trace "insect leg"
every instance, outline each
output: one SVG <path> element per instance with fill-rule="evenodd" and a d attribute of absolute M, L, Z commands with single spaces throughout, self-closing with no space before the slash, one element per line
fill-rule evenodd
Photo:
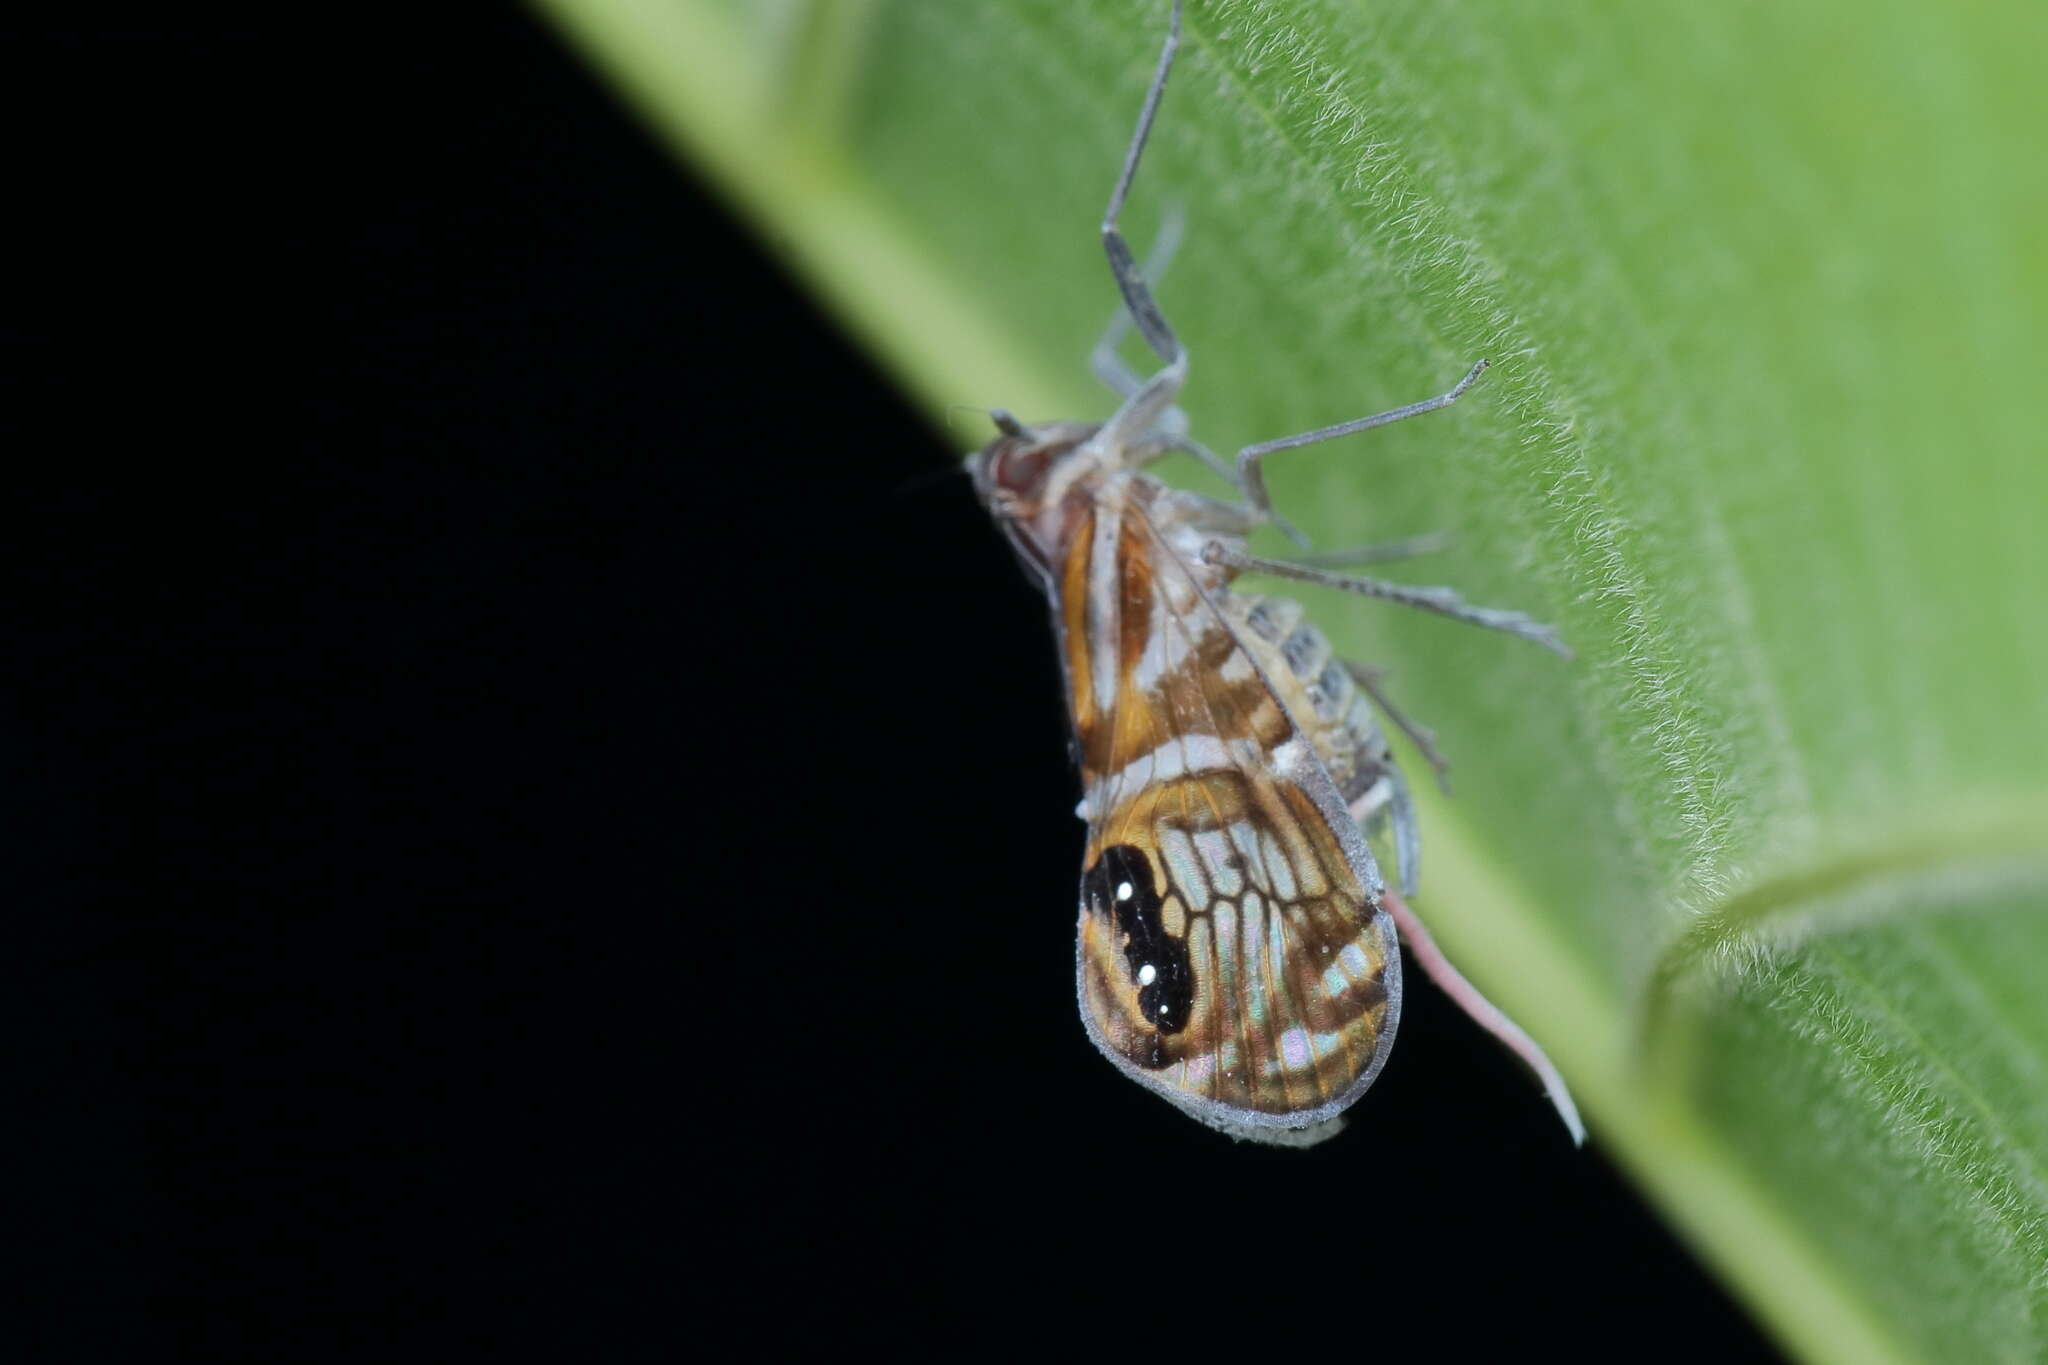
<path fill-rule="evenodd" d="M 1113 319 L 1090 352 L 1090 370 L 1096 379 L 1120 398 L 1127 399 L 1137 392 L 1143 382 L 1116 351 L 1129 326 L 1129 315 L 1119 306 Z"/>
<path fill-rule="evenodd" d="M 1456 401 L 1488 366 L 1490 362 L 1481 359 L 1448 391 L 1435 397 L 1384 412 L 1311 431 L 1255 444 L 1240 450 L 1236 458 L 1240 484 L 1250 507 L 1263 518 L 1272 518 L 1273 511 L 1261 469 L 1262 461 L 1267 455 L 1373 429 L 1449 406 Z"/>
<path fill-rule="evenodd" d="M 1090 355 L 1090 368 L 1095 377 L 1120 398 L 1128 399 L 1141 388 L 1142 381 L 1117 352 L 1131 325 L 1131 314 L 1121 301 Z M 1177 205 L 1168 208 L 1161 221 L 1143 266 L 1143 275 L 1149 287 L 1156 287 L 1163 278 L 1178 248 L 1185 225 L 1185 215 Z M 1202 451 L 1209 463 L 1234 482 L 1234 476 L 1213 453 Z"/>
<path fill-rule="evenodd" d="M 1187 356 L 1156 303 L 1122 233 L 1118 221 L 1147 140 L 1180 39 L 1181 0 L 1173 0 L 1167 36 L 1102 223 L 1104 247 L 1127 313 L 1165 366 L 1128 397 L 1094 438 L 1111 451 L 1136 453 L 1138 457 L 1175 443 L 1175 433 L 1167 432 L 1163 442 L 1154 430 L 1170 413 L 1187 374 Z"/>
<path fill-rule="evenodd" d="M 1419 587 L 1375 578 L 1334 573 L 1312 564 L 1254 556 L 1222 541 L 1212 541 L 1204 547 L 1204 557 L 1209 563 L 1229 565 L 1243 572 L 1265 573 L 1365 596 L 1396 602 L 1528 639 L 1564 657 L 1572 658 L 1572 650 L 1561 641 L 1555 629 L 1516 611 L 1488 608 L 1469 604 L 1449 587 Z"/>
<path fill-rule="evenodd" d="M 1394 703 L 1382 685 L 1384 674 L 1382 670 L 1347 661 L 1344 665 L 1356 683 L 1370 698 L 1383 715 L 1411 741 L 1434 770 L 1440 787 L 1446 795 L 1450 795 L 1447 761 L 1436 747 L 1434 733 L 1413 721 Z"/>
<path fill-rule="evenodd" d="M 1479 1025 L 1506 1045 L 1535 1075 L 1578 1146 L 1585 1144 L 1585 1128 L 1563 1079 L 1539 1046 L 1456 970 L 1435 943 L 1411 908 L 1390 892 L 1382 892 L 1382 903 L 1394 917 L 1398 932 L 1415 960 L 1444 992 Z"/>
<path fill-rule="evenodd" d="M 1407 780 L 1398 768 L 1387 766 L 1383 776 L 1390 790 L 1384 807 L 1377 807 L 1377 786 L 1361 795 L 1350 808 L 1352 818 L 1364 832 L 1368 820 L 1383 811 L 1390 822 L 1403 895 L 1414 896 L 1419 877 L 1420 830 Z"/>
<path fill-rule="evenodd" d="M 1167 35 L 1123 163 L 1105 211 L 1102 228 L 1105 251 L 1129 315 L 1156 354 L 1170 366 L 1185 363 L 1182 348 L 1157 305 L 1121 231 L 1119 219 L 1153 123 L 1179 43 L 1182 0 L 1173 0 Z"/>
<path fill-rule="evenodd" d="M 1090 354 L 1090 368 L 1096 379 L 1126 401 L 1137 395 L 1144 383 L 1117 352 L 1133 321 L 1129 309 L 1120 303 Z M 1160 416 L 1159 452 L 1181 451 L 1191 455 L 1225 481 L 1236 487 L 1238 477 L 1230 464 L 1187 433 L 1186 417 L 1176 408 L 1170 408 Z M 1158 284 L 1170 266 L 1183 235 L 1186 217 L 1178 206 L 1168 206 L 1142 268 L 1149 288 Z M 1275 518 L 1291 537 L 1300 539 L 1285 522 Z"/>
<path fill-rule="evenodd" d="M 1165 448 L 1184 452 L 1193 456 L 1207 468 L 1232 485 L 1236 487 L 1236 475 L 1231 466 L 1207 447 L 1184 432 L 1171 434 Z M 1298 538 L 1289 525 L 1276 517 L 1274 522 L 1281 526 L 1291 538 Z"/>

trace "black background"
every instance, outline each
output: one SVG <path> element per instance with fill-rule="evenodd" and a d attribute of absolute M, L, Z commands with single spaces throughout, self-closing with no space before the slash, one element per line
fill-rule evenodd
<path fill-rule="evenodd" d="M 1530 1083 L 1415 975 L 1394 1058 L 1342 1137 L 1308 1154 L 1233 1146 L 1119 1078 L 1087 1045 L 1072 1005 L 1072 901 L 1080 838 L 1044 613 L 952 466 L 980 425 L 942 441 L 537 23 L 483 11 L 442 26 L 195 28 L 187 15 L 37 35 L 22 116 L 26 296 L 14 313 L 16 475 L 7 501 L 0 745 L 6 1046 L 14 1053 L 7 1251 L 29 1359 L 158 1359 L 166 1348 L 622 1360 L 704 1351 L 1119 1352 L 1165 1361 L 1242 1348 L 1372 1359 L 1406 1342 L 1440 1357 L 1771 1358 L 1752 1328 L 1591 1149 L 1575 1153 Z"/>

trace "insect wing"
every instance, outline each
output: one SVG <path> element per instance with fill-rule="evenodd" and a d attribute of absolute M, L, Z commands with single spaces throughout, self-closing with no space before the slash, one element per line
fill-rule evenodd
<path fill-rule="evenodd" d="M 1399 1010 L 1400 963 L 1393 923 L 1377 902 L 1378 870 L 1331 782 L 1257 661 L 1135 498 L 1100 501 L 1070 541 L 1058 575 L 1060 629 L 1091 820 L 1081 888 L 1077 966 L 1081 1011 L 1093 1041 L 1122 1071 L 1206 1122 L 1230 1130 L 1299 1129 L 1334 1117 L 1369 1087 L 1391 1046 Z"/>

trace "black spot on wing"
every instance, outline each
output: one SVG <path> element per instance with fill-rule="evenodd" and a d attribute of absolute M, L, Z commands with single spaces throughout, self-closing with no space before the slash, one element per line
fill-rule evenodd
<path fill-rule="evenodd" d="M 1131 983 L 1136 988 L 1143 1017 L 1162 1035 L 1178 1034 L 1186 1025 L 1193 1005 L 1194 983 L 1186 942 L 1167 933 L 1162 920 L 1163 897 L 1155 884 L 1151 862 L 1140 850 L 1124 844 L 1107 847 L 1085 873 L 1081 884 L 1089 912 L 1113 921 L 1123 938 L 1123 951 Z M 1150 1066 L 1163 1066 L 1166 1060 L 1163 1046 L 1154 1046 Z"/>

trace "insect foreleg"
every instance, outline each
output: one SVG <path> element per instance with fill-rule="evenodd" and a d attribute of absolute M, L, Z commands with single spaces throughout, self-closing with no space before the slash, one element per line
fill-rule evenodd
<path fill-rule="evenodd" d="M 1128 308 L 1120 301 L 1112 317 L 1090 353 L 1090 368 L 1095 377 L 1121 399 L 1129 399 L 1142 385 L 1142 379 L 1124 361 L 1117 352 L 1131 325 L 1132 319 Z M 1149 288 L 1156 288 L 1166 273 L 1178 248 L 1185 224 L 1185 214 L 1176 206 L 1170 206 L 1163 216 L 1143 267 L 1143 277 Z M 1234 477 L 1216 456 L 1210 455 L 1208 460 L 1234 483 Z"/>
<path fill-rule="evenodd" d="M 1090 353 L 1090 369 L 1096 379 L 1125 401 L 1132 399 L 1144 386 L 1144 381 L 1122 358 L 1118 350 L 1132 324 L 1130 310 L 1120 302 L 1107 326 Z M 1238 478 L 1233 466 L 1188 434 L 1186 415 L 1177 407 L 1169 407 L 1159 418 L 1155 427 L 1139 444 L 1161 455 L 1177 450 L 1191 455 L 1223 480 L 1235 486 Z M 1171 264 L 1182 236 L 1185 218 L 1179 207 L 1169 207 L 1147 254 L 1142 275 L 1155 288 Z"/>
<path fill-rule="evenodd" d="M 1158 109 L 1179 42 L 1182 0 L 1174 0 L 1167 36 L 1102 223 L 1104 247 L 1127 313 L 1166 366 L 1130 394 L 1096 437 L 1104 448 L 1119 455 L 1158 450 L 1160 442 L 1152 435 L 1171 409 L 1187 375 L 1187 355 L 1159 308 L 1121 230 L 1120 216 Z"/>
<path fill-rule="evenodd" d="M 1173 0 L 1167 35 L 1124 160 L 1105 211 L 1102 228 L 1105 250 L 1128 312 L 1153 350 L 1169 367 L 1185 364 L 1182 348 L 1157 305 L 1121 231 L 1119 219 L 1152 126 L 1179 43 L 1182 0 Z"/>
<path fill-rule="evenodd" d="M 1239 484 L 1253 510 L 1263 518 L 1272 519 L 1274 514 L 1261 469 L 1262 460 L 1270 454 L 1363 432 L 1446 407 L 1455 402 L 1488 366 L 1490 362 L 1481 359 L 1448 391 L 1434 397 L 1380 413 L 1307 432 L 1250 445 L 1239 451 L 1236 457 Z"/>

